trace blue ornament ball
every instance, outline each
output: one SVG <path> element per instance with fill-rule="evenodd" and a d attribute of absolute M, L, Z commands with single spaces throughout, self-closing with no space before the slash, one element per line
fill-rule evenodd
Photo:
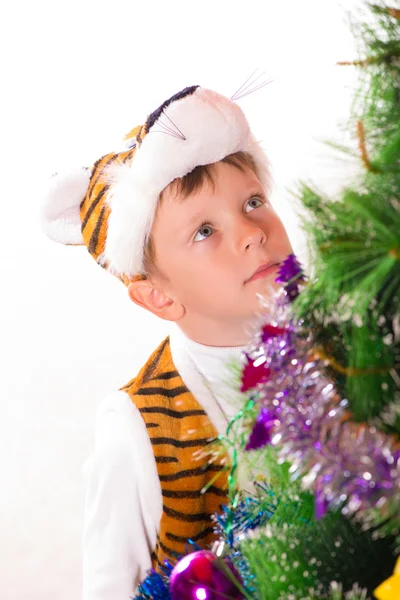
<path fill-rule="evenodd" d="M 170 578 L 170 593 L 173 600 L 221 600 L 228 598 L 231 600 L 242 600 L 243 596 L 233 581 L 225 574 L 228 569 L 235 580 L 242 585 L 241 579 L 232 562 L 227 558 L 219 558 L 209 550 L 201 550 L 186 556 L 179 561 L 172 570 Z"/>

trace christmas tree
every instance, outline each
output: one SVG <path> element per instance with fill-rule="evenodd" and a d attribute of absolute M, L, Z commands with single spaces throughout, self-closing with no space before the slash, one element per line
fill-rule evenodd
<path fill-rule="evenodd" d="M 220 541 L 214 552 L 198 551 L 165 568 L 165 577 L 152 572 L 139 590 L 139 598 L 197 600 L 244 598 L 251 600 L 361 600 L 365 599 L 400 600 L 400 551 L 400 43 L 399 34 L 400 8 L 371 4 L 363 22 L 351 24 L 359 44 L 359 58 L 340 67 L 358 69 L 360 78 L 348 128 L 355 133 L 363 174 L 337 198 L 326 198 L 306 184 L 300 187 L 299 198 L 306 211 L 304 222 L 315 263 L 315 275 L 308 281 L 294 255 L 283 263 L 278 278 L 283 290 L 265 305 L 265 319 L 246 358 L 241 378 L 241 388 L 249 400 L 231 424 L 223 442 L 231 448 L 230 505 L 215 519 Z M 245 458 L 263 466 L 268 477 L 258 483 L 254 496 L 243 497 L 236 486 L 237 465 Z"/>

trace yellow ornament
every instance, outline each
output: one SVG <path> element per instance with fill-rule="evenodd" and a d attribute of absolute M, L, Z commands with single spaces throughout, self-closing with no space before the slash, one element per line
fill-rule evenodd
<path fill-rule="evenodd" d="M 400 600 L 400 556 L 397 560 L 394 571 L 392 576 L 390 577 L 376 588 L 374 592 L 375 597 L 379 600 Z"/>

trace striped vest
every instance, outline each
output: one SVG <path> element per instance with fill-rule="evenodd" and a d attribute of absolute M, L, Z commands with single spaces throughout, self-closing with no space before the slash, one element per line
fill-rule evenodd
<path fill-rule="evenodd" d="M 217 437 L 217 432 L 206 413 L 183 382 L 173 363 L 168 337 L 161 344 L 135 378 L 122 388 L 130 397 L 140 412 L 146 424 L 154 453 L 163 499 L 163 509 L 156 546 L 152 557 L 153 565 L 156 570 L 167 560 L 175 564 L 177 555 L 185 554 L 195 549 L 187 545 L 189 539 L 202 547 L 208 547 L 215 538 L 213 531 L 212 514 L 220 510 L 221 504 L 227 502 L 227 487 L 228 472 L 226 455 L 210 464 L 210 457 L 201 450 Z"/>

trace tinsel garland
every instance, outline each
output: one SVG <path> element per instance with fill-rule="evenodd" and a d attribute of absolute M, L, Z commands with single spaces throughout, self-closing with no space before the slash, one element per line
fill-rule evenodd
<path fill-rule="evenodd" d="M 243 373 L 242 390 L 256 389 L 260 411 L 247 445 L 247 451 L 270 444 L 279 448 L 279 461 L 289 461 L 292 477 L 301 477 L 304 488 L 314 491 L 316 518 L 322 518 L 328 510 L 341 508 L 343 514 L 354 516 L 367 528 L 384 523 L 391 533 L 398 532 L 400 524 L 398 509 L 400 505 L 400 448 L 398 440 L 367 423 L 356 423 L 351 420 L 347 400 L 339 396 L 334 382 L 327 374 L 329 359 L 320 353 L 315 346 L 312 332 L 305 329 L 302 321 L 295 318 L 289 302 L 298 295 L 300 286 L 304 283 L 304 275 L 293 254 L 283 263 L 277 280 L 285 286 L 274 304 L 268 306 L 268 322 L 249 353 Z"/>
<path fill-rule="evenodd" d="M 139 586 L 136 594 L 134 600 L 171 600 L 168 583 L 168 580 L 170 573 L 162 576 L 153 569 L 151 569 L 145 579 Z"/>
<path fill-rule="evenodd" d="M 257 484 L 258 495 L 254 496 L 243 494 L 237 504 L 235 511 L 231 513 L 229 507 L 224 505 L 220 514 L 214 515 L 215 531 L 218 537 L 218 541 L 214 547 L 214 551 L 219 555 L 228 555 L 239 571 L 245 589 L 250 596 L 255 593 L 254 576 L 250 571 L 246 560 L 238 549 L 238 544 L 249 532 L 266 525 L 274 512 L 277 499 L 269 488 L 263 484 Z M 134 600 L 172 600 L 169 584 L 171 575 L 174 565 L 165 560 L 161 574 L 151 569 L 145 579 L 139 586 Z M 188 554 L 194 550 L 200 550 L 199 546 L 188 539 Z M 185 557 L 176 556 L 176 564 Z"/>

